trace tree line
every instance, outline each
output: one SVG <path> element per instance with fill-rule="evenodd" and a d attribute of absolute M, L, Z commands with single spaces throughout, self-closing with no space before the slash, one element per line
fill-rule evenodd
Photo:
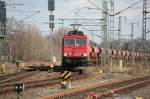
<path fill-rule="evenodd" d="M 14 18 L 9 18 L 7 22 L 6 31 L 7 35 L 6 48 L 8 55 L 7 54 L 8 58 L 6 58 L 10 61 L 14 61 L 18 60 L 25 61 L 45 61 L 50 60 L 51 56 L 51 55 L 55 55 L 60 61 L 61 57 L 61 41 L 64 34 L 67 29 L 63 29 L 64 31 L 62 34 L 62 29 L 59 29 L 52 35 L 51 36 L 49 32 L 49 35 L 43 35 L 39 27 L 34 24 L 26 23 L 19 21 L 18 21 Z"/>

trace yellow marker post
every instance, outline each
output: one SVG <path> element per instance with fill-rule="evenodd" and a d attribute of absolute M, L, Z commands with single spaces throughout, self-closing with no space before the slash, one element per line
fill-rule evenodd
<path fill-rule="evenodd" d="M 69 78 L 71 76 L 71 72 L 70 72 L 63 78 L 65 79 Z"/>
<path fill-rule="evenodd" d="M 1 73 L 3 73 L 3 75 L 6 71 L 5 67 L 6 69 L 6 65 L 7 64 L 3 63 L 1 65 Z"/>
<path fill-rule="evenodd" d="M 21 69 L 25 70 L 25 64 L 23 63 L 21 63 Z"/>
<path fill-rule="evenodd" d="M 135 99 L 142 99 L 142 97 L 137 97 L 136 95 Z"/>
<path fill-rule="evenodd" d="M 102 78 L 103 72 L 103 70 L 101 69 L 99 69 L 100 78 Z"/>
<path fill-rule="evenodd" d="M 2 73 L 2 64 L 0 64 L 0 73 Z"/>
<path fill-rule="evenodd" d="M 53 65 L 56 65 L 56 56 L 53 56 L 53 60 L 52 58 L 53 62 Z"/>
<path fill-rule="evenodd" d="M 61 75 L 61 77 L 64 77 L 64 75 L 67 75 L 65 74 L 69 72 L 67 71 L 63 72 Z"/>

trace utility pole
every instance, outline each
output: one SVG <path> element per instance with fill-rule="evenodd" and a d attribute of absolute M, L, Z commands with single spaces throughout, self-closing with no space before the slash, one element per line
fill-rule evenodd
<path fill-rule="evenodd" d="M 134 39 L 134 25 L 137 25 L 138 27 L 138 23 L 131 23 L 131 35 L 132 45 L 131 43 L 132 47 L 132 65 L 134 68 L 135 62 L 135 58 L 134 54 L 135 50 Z"/>
<path fill-rule="evenodd" d="M 119 47 L 118 49 L 121 50 L 121 44 L 122 46 L 121 41 L 121 20 L 123 17 L 125 21 L 126 20 L 126 16 L 119 16 L 118 29 L 118 35 Z"/>
<path fill-rule="evenodd" d="M 143 26 L 142 33 L 142 40 L 146 40 L 146 32 L 147 26 L 146 28 L 147 23 L 146 20 L 148 11 L 147 13 L 147 0 L 143 0 L 143 24 L 142 28 Z"/>
<path fill-rule="evenodd" d="M 145 45 L 146 36 L 146 32 L 147 26 L 146 28 L 147 23 L 146 20 L 148 11 L 147 13 L 147 0 L 143 0 L 143 17 L 142 30 L 142 63 L 143 67 L 145 64 L 144 60 L 145 62 L 145 46 L 144 43 Z"/>
<path fill-rule="evenodd" d="M 115 37 L 114 32 L 114 0 L 110 0 L 110 14 L 109 18 L 110 24 L 109 22 L 110 26 L 109 30 L 110 28 L 110 42 L 112 38 L 113 41 L 114 39 L 114 35 Z M 115 44 L 112 44 L 112 48 L 114 45 Z"/>
<path fill-rule="evenodd" d="M 104 67 L 106 64 L 106 55 L 107 41 L 107 21 L 108 17 L 107 19 L 107 14 L 106 14 L 108 10 L 107 7 L 107 2 L 108 1 L 104 0 L 102 2 L 102 20 L 103 18 L 102 25 L 102 31 L 104 39 L 103 38 L 104 46 L 104 50 L 102 54 L 102 61 L 101 62 L 103 63 L 101 63 Z"/>

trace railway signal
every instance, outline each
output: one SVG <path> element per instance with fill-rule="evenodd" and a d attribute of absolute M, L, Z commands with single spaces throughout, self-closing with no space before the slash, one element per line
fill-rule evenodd
<path fill-rule="evenodd" d="M 21 92 L 25 90 L 25 87 L 23 83 L 19 83 L 15 84 L 15 89 L 14 89 L 17 93 L 17 99 L 19 99 L 19 96 Z"/>
<path fill-rule="evenodd" d="M 54 15 L 50 15 L 49 18 L 50 21 L 54 21 Z"/>
<path fill-rule="evenodd" d="M 53 0 L 48 0 L 48 10 L 50 11 L 49 18 L 50 22 L 49 26 L 52 31 L 54 27 L 54 15 L 55 5 L 55 1 Z"/>
<path fill-rule="evenodd" d="M 50 41 L 51 43 L 52 41 L 51 46 L 53 46 L 53 42 L 52 33 L 55 25 L 54 20 L 55 15 L 54 17 L 55 4 L 55 0 L 48 0 L 48 6 L 49 16 L 50 24 L 49 22 L 50 33 L 51 37 L 50 35 Z M 54 52 L 54 48 L 52 48 L 50 52 L 50 56 L 52 60 L 52 56 L 55 54 L 53 54 Z"/>
<path fill-rule="evenodd" d="M 48 10 L 50 11 L 54 11 L 55 9 L 55 0 L 48 0 Z"/>
<path fill-rule="evenodd" d="M 52 24 L 50 21 L 49 28 L 51 28 L 53 31 L 54 25 L 53 21 Z"/>
<path fill-rule="evenodd" d="M 20 70 L 19 69 L 20 61 L 16 61 L 16 71 L 19 72 Z"/>
<path fill-rule="evenodd" d="M 23 91 L 24 91 L 25 88 L 23 83 L 17 83 L 19 84 L 15 84 L 15 91 L 19 94 Z"/>

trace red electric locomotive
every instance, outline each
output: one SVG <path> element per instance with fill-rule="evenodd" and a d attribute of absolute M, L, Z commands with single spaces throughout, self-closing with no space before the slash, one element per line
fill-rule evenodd
<path fill-rule="evenodd" d="M 89 60 L 90 50 L 91 50 L 89 44 L 89 39 L 87 35 L 84 35 L 84 33 L 80 31 L 74 30 L 73 31 L 69 31 L 68 34 L 63 37 L 62 46 L 62 64 L 63 66 L 70 65 L 74 66 L 81 65 L 85 63 Z"/>

